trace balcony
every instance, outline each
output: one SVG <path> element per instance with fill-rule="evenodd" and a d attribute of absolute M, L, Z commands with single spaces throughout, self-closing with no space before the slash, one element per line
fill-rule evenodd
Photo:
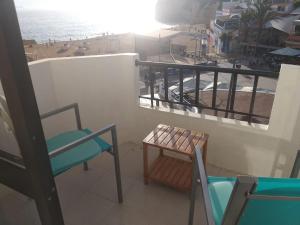
<path fill-rule="evenodd" d="M 80 166 L 56 178 L 61 203 L 66 224 L 72 225 L 83 224 L 126 224 L 130 225 L 139 224 L 163 225 L 168 224 L 187 224 L 189 204 L 189 197 L 187 193 L 181 193 L 160 185 L 151 183 L 145 187 L 142 178 L 142 160 L 141 141 L 157 124 L 162 123 L 185 128 L 204 131 L 210 135 L 208 146 L 208 174 L 229 176 L 237 174 L 248 174 L 260 176 L 267 176 L 284 177 L 289 175 L 297 149 L 300 143 L 298 135 L 300 131 L 300 102 L 296 99 L 300 94 L 300 66 L 282 65 L 277 85 L 275 97 L 268 124 L 261 124 L 233 119 L 198 113 L 167 107 L 162 104 L 155 106 L 139 100 L 139 67 L 135 65 L 138 58 L 137 54 L 122 54 L 114 55 L 66 58 L 43 60 L 30 63 L 30 70 L 40 114 L 71 103 L 78 102 L 83 125 L 94 130 L 113 122 L 117 125 L 120 147 L 120 157 L 124 191 L 124 202 L 121 206 L 117 203 L 113 172 L 112 159 L 104 154 L 91 162 L 89 171 L 85 172 Z M 33 201 L 1 186 L 0 191 L 0 220 L 1 224 L 40 224 Z M 50 137 L 60 131 L 72 129 L 73 114 L 67 112 L 58 118 L 45 120 L 43 126 L 46 137 Z M 202 212 L 202 206 L 198 200 L 195 224 L 204 224 Z M 14 216 L 17 210 L 19 216 Z M 154 158 L 154 153 L 150 158 Z"/>

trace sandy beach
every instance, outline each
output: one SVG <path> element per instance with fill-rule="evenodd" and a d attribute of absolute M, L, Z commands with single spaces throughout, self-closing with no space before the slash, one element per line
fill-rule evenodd
<path fill-rule="evenodd" d="M 49 42 L 41 44 L 33 44 L 28 41 L 24 42 L 25 51 L 28 59 L 28 61 L 40 60 L 45 58 L 66 57 L 92 55 L 110 54 L 117 53 L 133 52 L 135 48 L 135 35 L 130 33 L 125 33 L 127 34 L 109 35 L 101 36 L 93 38 L 89 38 L 81 40 L 57 41 L 53 40 L 49 40 Z"/>

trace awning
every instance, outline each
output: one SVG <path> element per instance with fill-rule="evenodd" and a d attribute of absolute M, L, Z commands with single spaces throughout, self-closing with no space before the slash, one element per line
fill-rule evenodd
<path fill-rule="evenodd" d="M 300 7 L 297 8 L 290 13 L 292 15 L 300 15 Z"/>
<path fill-rule="evenodd" d="M 277 18 L 269 21 L 265 24 L 265 28 L 273 28 L 279 30 L 288 34 L 292 34 L 294 31 L 294 21 L 300 18 L 300 15 L 295 15 L 297 16 L 290 16 Z"/>
<path fill-rule="evenodd" d="M 268 53 L 270 54 L 283 56 L 294 57 L 300 57 L 300 50 L 295 49 L 291 48 L 287 48 L 289 47 L 285 48 L 279 49 Z"/>

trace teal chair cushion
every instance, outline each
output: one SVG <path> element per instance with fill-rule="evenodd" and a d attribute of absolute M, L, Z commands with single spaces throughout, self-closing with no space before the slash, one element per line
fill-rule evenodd
<path fill-rule="evenodd" d="M 236 179 L 235 178 L 215 177 L 208 177 L 208 189 L 211 202 L 213 215 L 215 222 L 216 225 L 221 225 L 222 219 L 227 205 L 231 194 L 233 189 L 234 184 Z"/>
<path fill-rule="evenodd" d="M 111 145 L 105 142 L 102 138 L 96 137 L 88 141 L 54 157 L 51 160 L 52 171 L 54 176 L 55 176 L 77 165 L 89 160 L 94 157 L 101 153 L 110 149 Z M 57 149 L 86 136 L 92 133 L 92 131 L 88 129 L 78 130 L 65 132 L 55 136 L 47 140 L 47 145 L 49 153 Z"/>
<path fill-rule="evenodd" d="M 278 200 L 249 200 L 243 213 L 240 219 L 239 225 L 264 225 L 268 224 L 277 225 L 300 225 L 299 213 L 300 211 L 300 201 Z M 208 177 L 208 183 L 209 193 L 212 204 L 213 215 L 216 223 L 216 225 L 220 225 L 232 191 L 236 178 L 212 177 Z M 253 194 L 261 195 L 296 196 L 300 197 L 300 179 L 280 178 L 258 178 L 258 185 Z"/>

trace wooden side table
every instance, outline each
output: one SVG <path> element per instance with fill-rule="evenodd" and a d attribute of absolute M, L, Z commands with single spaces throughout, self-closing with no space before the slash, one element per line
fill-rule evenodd
<path fill-rule="evenodd" d="M 205 133 L 197 131 L 193 131 L 181 128 L 168 126 L 168 125 L 159 124 L 143 141 L 144 174 L 144 181 L 146 185 L 151 180 L 162 183 L 182 191 L 187 191 L 191 190 L 192 182 L 192 165 L 194 157 L 194 148 L 198 145 L 202 148 L 204 165 L 206 164 L 207 144 L 209 135 Z M 152 165 L 148 165 L 148 146 L 152 146 L 160 149 L 160 153 L 157 159 L 153 163 Z M 187 156 L 188 160 L 185 160 L 165 155 L 164 154 L 164 150 L 173 152 Z"/>

